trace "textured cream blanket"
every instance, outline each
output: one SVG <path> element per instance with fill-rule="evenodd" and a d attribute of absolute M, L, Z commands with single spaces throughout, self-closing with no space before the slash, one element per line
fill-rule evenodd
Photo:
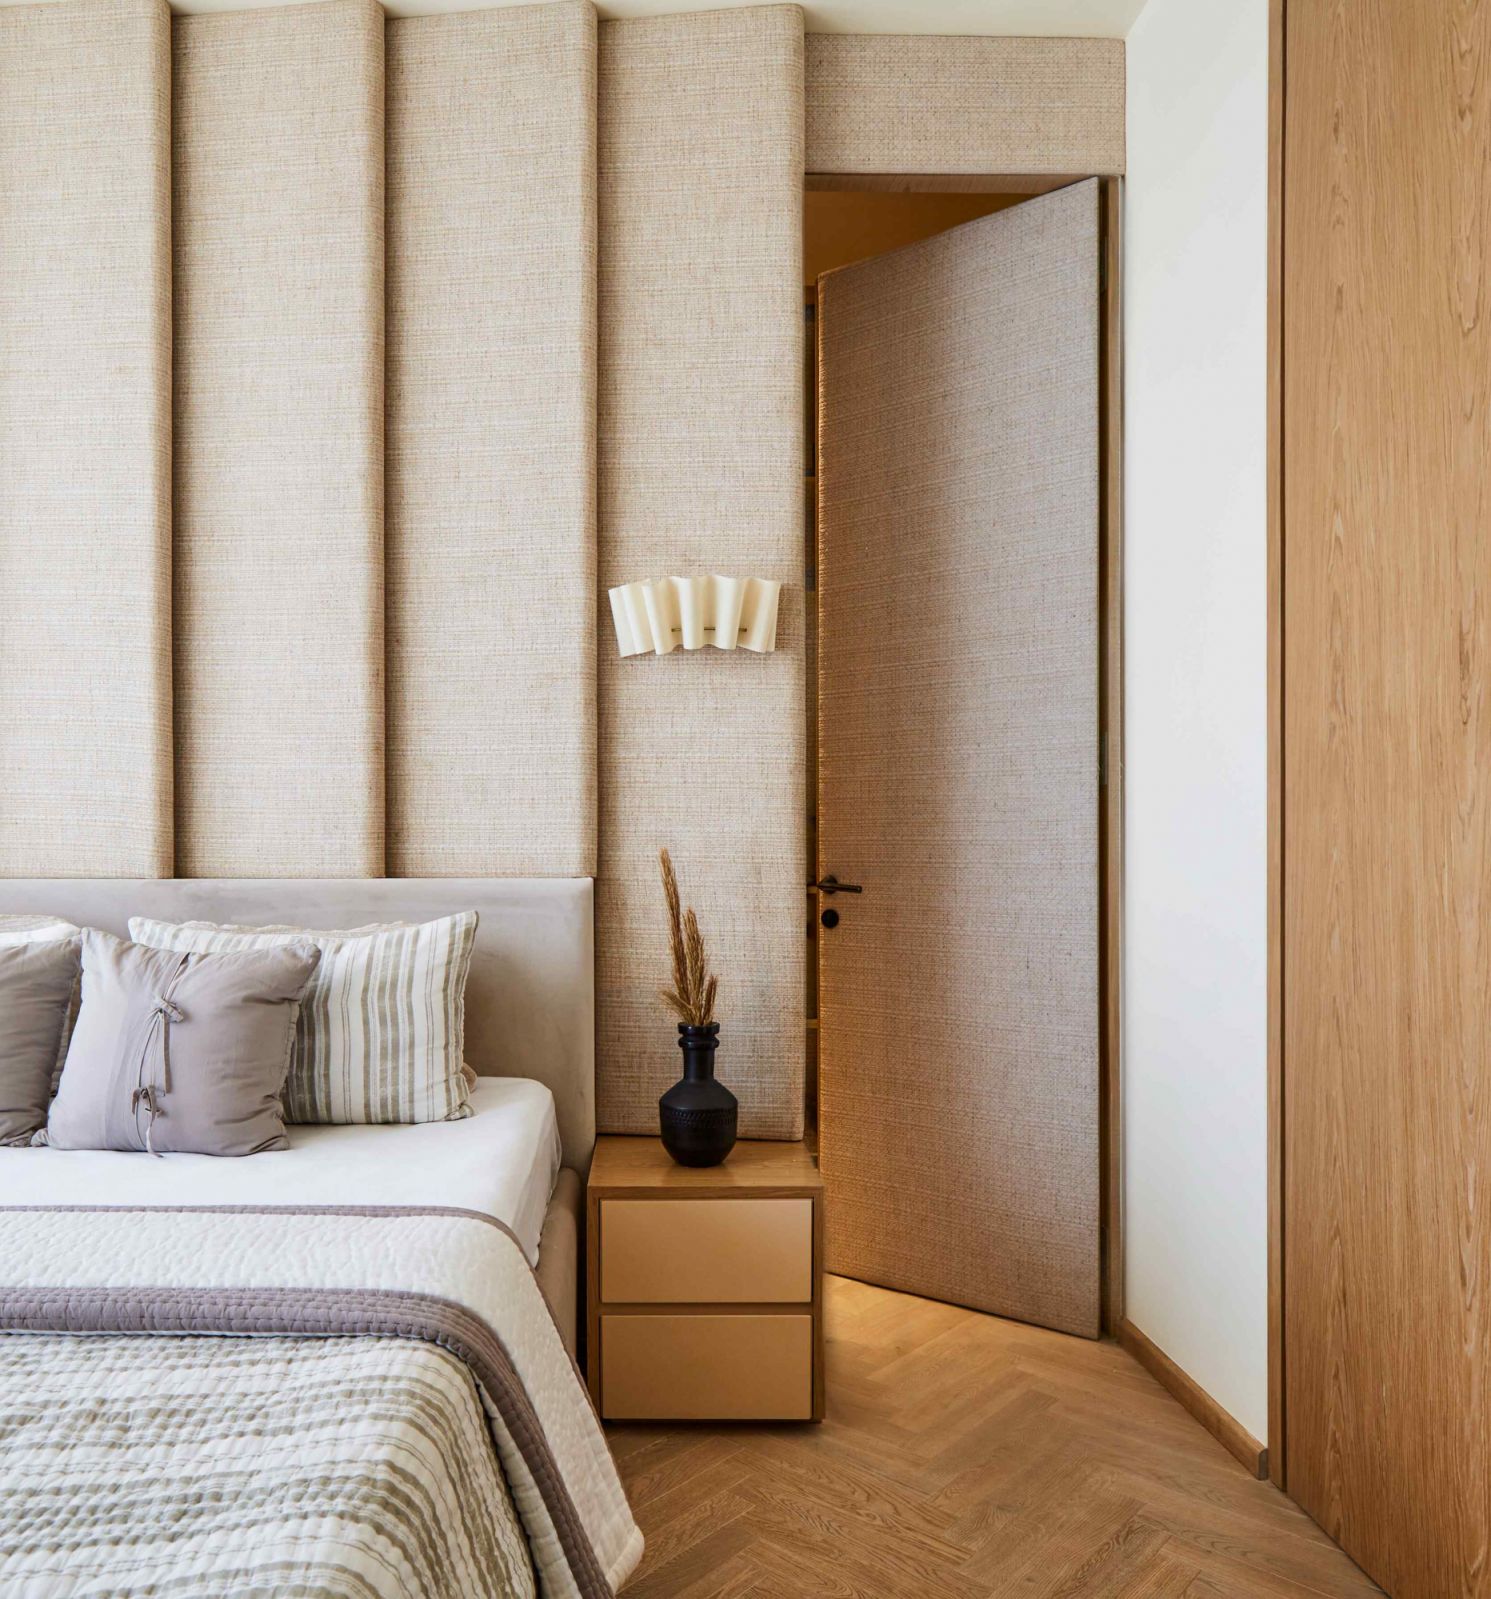
<path fill-rule="evenodd" d="M 527 1546 L 489 1441 L 482 1405 L 464 1363 L 438 1346 L 405 1340 L 105 1336 L 0 1338 L 0 1593 L 34 1599 L 81 1599 L 86 1596 L 229 1596 L 446 1599 L 534 1599 L 535 1583 Z"/>
<path fill-rule="evenodd" d="M 492 1456 L 500 1463 L 543 1599 L 608 1599 L 640 1559 L 641 1542 L 591 1404 L 516 1239 L 501 1225 L 478 1213 L 438 1210 L 76 1208 L 0 1209 L 0 1331 L 0 1405 L 0 1594 L 315 1592 L 369 1597 L 427 1593 L 445 1599 L 524 1594 L 524 1560 L 514 1558 Z M 152 1476 L 161 1493 L 120 1492 L 123 1477 Z M 206 1473 L 201 1492 L 173 1494 L 191 1472 Z M 323 1384 L 293 1378 L 323 1361 Z M 477 1397 L 486 1421 L 479 1437 L 470 1424 Z"/>

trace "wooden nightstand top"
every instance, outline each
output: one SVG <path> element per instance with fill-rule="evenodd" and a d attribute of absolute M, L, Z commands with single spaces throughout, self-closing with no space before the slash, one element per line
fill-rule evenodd
<path fill-rule="evenodd" d="M 709 1168 L 682 1167 L 673 1161 L 656 1137 L 607 1135 L 598 1138 L 587 1186 L 592 1196 L 641 1196 L 663 1194 L 702 1198 L 749 1194 L 756 1196 L 817 1194 L 823 1181 L 813 1157 L 804 1144 L 774 1141 L 740 1141 L 723 1165 Z"/>

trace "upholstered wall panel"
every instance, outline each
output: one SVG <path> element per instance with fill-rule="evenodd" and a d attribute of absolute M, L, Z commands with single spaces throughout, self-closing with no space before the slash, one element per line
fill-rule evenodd
<path fill-rule="evenodd" d="M 171 870 L 170 655 L 170 509 L 169 20 L 163 0 L 74 0 L 0 10 L 0 875 L 168 875 Z"/>
<path fill-rule="evenodd" d="M 388 24 L 388 391 L 387 396 L 388 868 L 392 876 L 586 874 L 595 873 L 595 305 L 596 15 L 589 0 L 394 21 Z"/>
<path fill-rule="evenodd" d="M 382 633 L 383 189 L 384 18 L 374 0 L 329 0 L 323 4 L 176 18 L 174 29 L 175 464 L 176 869 L 181 876 L 379 876 L 384 868 Z"/>
<path fill-rule="evenodd" d="M 809 172 L 953 174 L 1121 174 L 1124 170 L 1125 130 L 1124 44 L 1122 40 L 1066 38 L 1002 38 L 813 34 L 806 41 L 806 164 Z"/>
<path fill-rule="evenodd" d="M 600 654 L 600 867 L 597 913 L 599 1123 L 605 1131 L 654 1131 L 657 1096 L 681 1071 L 672 1026 L 655 996 L 669 973 L 656 850 L 671 847 L 686 901 L 694 903 L 720 977 L 720 1075 L 740 1096 L 743 1135 L 798 1137 L 802 1124 L 805 875 L 802 591 L 803 337 L 800 299 L 803 49 L 801 12 L 786 6 L 601 23 L 600 68 L 600 585 L 673 572 L 752 574 L 786 581 L 777 654 L 714 651 L 619 659 L 607 611 Z"/>

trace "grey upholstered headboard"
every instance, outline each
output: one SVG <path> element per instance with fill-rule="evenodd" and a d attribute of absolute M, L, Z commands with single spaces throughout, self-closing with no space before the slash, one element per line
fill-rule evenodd
<path fill-rule="evenodd" d="M 573 879 L 368 879 L 218 880 L 100 879 L 0 880 L 0 913 L 45 913 L 126 936 L 129 916 L 347 928 L 375 921 L 422 921 L 474 907 L 480 918 L 466 998 L 466 1059 L 479 1074 L 528 1077 L 546 1083 L 555 1095 L 565 1165 L 586 1172 L 595 1140 L 593 886 L 590 878 Z"/>

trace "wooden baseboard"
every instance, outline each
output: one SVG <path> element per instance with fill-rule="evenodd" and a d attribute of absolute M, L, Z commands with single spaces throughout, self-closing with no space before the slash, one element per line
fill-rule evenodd
<path fill-rule="evenodd" d="M 1143 1332 L 1124 1318 L 1117 1324 L 1116 1341 L 1167 1390 L 1171 1393 L 1192 1416 L 1252 1474 L 1263 1480 L 1268 1474 L 1267 1449 L 1225 1410 Z"/>

